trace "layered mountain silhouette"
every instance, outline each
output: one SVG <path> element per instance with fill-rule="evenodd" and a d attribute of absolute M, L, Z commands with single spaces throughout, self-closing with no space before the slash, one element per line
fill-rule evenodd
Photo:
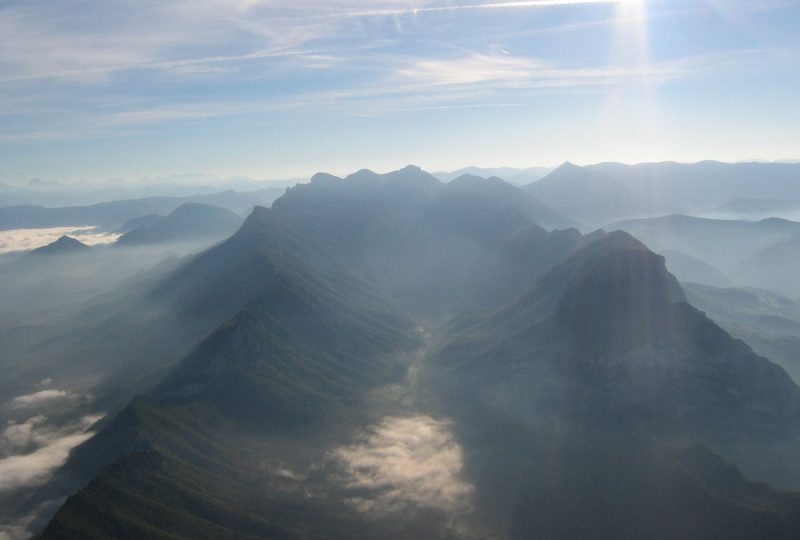
<path fill-rule="evenodd" d="M 174 210 L 167 216 L 155 218 L 147 216 L 134 228 L 124 233 L 115 243 L 120 246 L 129 246 L 153 244 L 171 242 L 184 242 L 207 238 L 221 238 L 229 236 L 241 225 L 241 219 L 234 213 L 224 209 L 208 205 L 193 203 L 185 203 Z"/>
<path fill-rule="evenodd" d="M 436 177 L 445 182 L 449 182 L 465 174 L 483 177 L 499 177 L 515 185 L 525 185 L 542 178 L 548 175 L 554 169 L 547 167 L 513 168 L 509 167 L 491 168 L 486 168 L 471 166 L 454 171 L 442 172 L 433 173 Z"/>
<path fill-rule="evenodd" d="M 675 213 L 712 215 L 729 219 L 760 219 L 768 217 L 782 217 L 793 218 L 797 215 L 787 198 L 797 199 L 800 195 L 796 180 L 800 168 L 798 164 L 780 163 L 741 163 L 733 164 L 706 161 L 692 164 L 667 162 L 630 165 L 619 163 L 602 163 L 580 167 L 567 162 L 542 179 L 525 185 L 524 189 L 567 217 L 592 228 L 616 221 L 634 218 L 656 217 Z"/>
<path fill-rule="evenodd" d="M 725 163 L 714 161 L 702 161 L 695 163 L 681 163 L 669 162 L 629 165 L 618 163 L 602 163 L 586 167 L 603 173 L 639 193 L 646 194 L 649 200 L 686 209 L 697 209 L 712 208 L 722 205 L 735 198 L 800 198 L 800 187 L 796 181 L 800 165 L 795 163 Z"/>
<path fill-rule="evenodd" d="M 542 225 L 559 216 L 534 198 L 501 180 L 464 176 L 445 185 L 415 166 L 383 175 L 363 170 L 344 179 L 324 174 L 291 189 L 270 208 L 256 208 L 233 236 L 204 252 L 138 282 L 133 302 L 153 310 L 147 325 L 174 319 L 194 330 L 183 335 L 191 344 L 150 390 L 104 422 L 96 436 L 77 449 L 57 476 L 26 504 L 31 507 L 47 497 L 71 495 L 41 532 L 40 538 L 531 538 L 753 538 L 794 538 L 800 530 L 800 498 L 758 482 L 768 480 L 781 489 L 800 489 L 793 459 L 800 422 L 800 390 L 782 368 L 755 353 L 692 306 L 664 260 L 631 235 L 622 231 L 582 235 L 575 229 L 550 230 Z"/>
<path fill-rule="evenodd" d="M 770 288 L 792 297 L 800 296 L 800 289 L 792 278 L 792 268 L 796 268 L 798 239 L 800 235 L 800 223 L 782 219 L 772 218 L 755 221 L 709 219 L 680 215 L 673 215 L 664 217 L 623 221 L 606 226 L 607 229 L 621 229 L 629 232 L 660 253 L 680 252 L 713 267 L 728 277 L 733 284 Z M 725 285 L 724 281 L 712 277 L 706 268 L 707 279 L 699 280 L 687 273 L 686 279 L 717 286 Z"/>
<path fill-rule="evenodd" d="M 603 172 L 577 166 L 567 162 L 542 179 L 524 186 L 524 190 L 566 216 L 580 222 L 599 226 L 624 216 L 632 217 L 651 214 L 660 210 L 648 207 L 647 201 L 635 192 Z"/>
<path fill-rule="evenodd" d="M 779 241 L 755 252 L 748 256 L 739 266 L 739 275 L 751 285 L 770 288 L 795 298 L 800 297 L 800 286 L 796 278 L 800 269 L 800 233 L 787 240 Z"/>
<path fill-rule="evenodd" d="M 746 198 L 738 197 L 714 209 L 714 212 L 722 216 L 726 216 L 730 219 L 742 219 L 757 220 L 766 219 L 770 217 L 780 217 L 797 221 L 797 216 L 800 216 L 800 199 L 780 198 Z"/>
<path fill-rule="evenodd" d="M 185 203 L 219 207 L 236 213 L 249 212 L 255 205 L 268 205 L 283 193 L 283 189 L 269 188 L 250 192 L 237 192 L 229 190 L 217 193 L 196 195 L 185 197 L 151 197 L 121 200 L 78 206 L 49 207 L 34 205 L 9 206 L 0 208 L 0 230 L 24 228 L 37 228 L 92 225 L 106 231 L 115 231 L 125 226 L 128 221 L 150 215 L 166 215 Z"/>
<path fill-rule="evenodd" d="M 751 345 L 758 353 L 767 357 L 783 366 L 796 382 L 800 381 L 800 304 L 793 300 L 768 290 L 749 288 L 719 288 L 690 283 L 684 285 L 691 303 L 704 311 L 719 324 L 733 335 Z"/>

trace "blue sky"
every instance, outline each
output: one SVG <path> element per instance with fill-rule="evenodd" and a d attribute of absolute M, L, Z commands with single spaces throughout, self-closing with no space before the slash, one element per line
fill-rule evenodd
<path fill-rule="evenodd" d="M 267 178 L 301 177 L 322 169 L 340 174 L 364 167 L 382 171 L 414 163 L 432 171 L 467 166 L 525 166 L 606 161 L 800 159 L 800 0 L 486 1 L 348 0 L 176 0 L 6 0 L 0 4 L 0 182 L 17 183 L 36 177 L 65 182 L 176 174 L 189 171 Z"/>

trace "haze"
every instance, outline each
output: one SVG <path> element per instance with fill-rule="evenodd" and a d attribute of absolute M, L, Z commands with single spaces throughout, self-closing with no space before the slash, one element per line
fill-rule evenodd
<path fill-rule="evenodd" d="M 800 537 L 800 240 L 800 0 L 699 0 L 363 1 L 183 0 L 169 1 L 13 0 L 0 4 L 0 540 L 339 540 L 641 540 L 795 540 Z"/>

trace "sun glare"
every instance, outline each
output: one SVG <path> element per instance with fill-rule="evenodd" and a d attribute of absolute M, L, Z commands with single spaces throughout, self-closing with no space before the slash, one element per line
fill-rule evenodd
<path fill-rule="evenodd" d="M 655 101 L 651 65 L 651 55 L 646 12 L 646 2 L 642 0 L 624 0 L 615 3 L 615 20 L 609 60 L 611 65 L 627 75 L 625 85 L 609 88 L 604 114 L 603 128 L 608 138 L 625 147 L 630 154 L 630 159 L 644 160 L 653 153 L 658 144 L 657 121 L 657 106 Z"/>

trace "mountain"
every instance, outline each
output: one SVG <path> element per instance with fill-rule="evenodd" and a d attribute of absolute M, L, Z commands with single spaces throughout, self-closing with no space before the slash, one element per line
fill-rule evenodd
<path fill-rule="evenodd" d="M 460 226 L 465 226 L 472 221 L 473 216 L 476 221 L 473 227 L 485 229 L 487 225 L 486 220 L 505 219 L 524 226 L 535 223 L 547 229 L 573 227 L 574 223 L 562 216 L 534 197 L 523 193 L 520 189 L 497 177 L 487 178 L 465 174 L 446 184 L 438 201 L 434 202 L 430 211 L 431 215 L 439 215 L 443 212 L 457 212 L 464 218 Z M 486 212 L 494 212 L 491 216 Z"/>
<path fill-rule="evenodd" d="M 195 195 L 188 197 L 153 197 L 138 199 L 121 200 L 85 206 L 71 206 L 51 208 L 29 205 L 4 207 L 0 209 L 0 230 L 27 228 L 42 228 L 66 226 L 95 226 L 106 231 L 117 230 L 130 220 L 151 214 L 166 215 L 185 203 L 192 203 L 216 206 L 238 213 L 249 211 L 256 205 L 268 205 L 283 193 L 284 189 L 268 189 L 247 193 L 228 191 L 212 194 Z"/>
<path fill-rule="evenodd" d="M 344 179 L 324 174 L 316 174 L 309 184 L 298 185 L 273 204 L 271 215 L 329 241 L 339 255 L 363 275 L 371 276 L 376 286 L 404 304 L 407 309 L 445 311 L 468 297 L 486 306 L 496 307 L 518 291 L 520 284 L 528 284 L 553 261 L 547 256 L 527 268 L 520 265 L 520 245 L 514 239 L 530 227 L 547 236 L 548 232 L 539 225 L 555 221 L 564 225 L 570 223 L 540 203 L 502 180 L 467 177 L 445 184 L 414 167 L 409 167 L 383 176 L 364 170 Z M 562 248 L 567 252 L 575 244 L 565 243 Z"/>
<path fill-rule="evenodd" d="M 681 252 L 673 250 L 665 250 L 659 253 L 665 257 L 667 266 L 670 271 L 677 279 L 683 283 L 689 282 L 708 285 L 716 287 L 728 287 L 732 285 L 731 280 L 720 270 L 701 260 Z"/>
<path fill-rule="evenodd" d="M 45 256 L 62 255 L 75 254 L 87 251 L 90 249 L 87 245 L 74 238 L 64 235 L 57 240 L 47 245 L 35 249 L 30 252 L 30 255 L 37 256 Z"/>
<path fill-rule="evenodd" d="M 769 358 L 782 366 L 793 378 L 796 382 L 800 382 L 800 304 L 790 299 L 768 290 L 748 288 L 718 288 L 695 284 L 683 284 L 691 303 L 706 312 L 711 318 L 732 335 L 747 342 L 757 353 Z"/>
<path fill-rule="evenodd" d="M 778 198 L 774 199 L 758 198 L 743 198 L 739 197 L 732 200 L 712 210 L 711 213 L 721 218 L 728 219 L 760 220 L 772 217 L 776 217 L 800 222 L 800 199 Z"/>
<path fill-rule="evenodd" d="M 796 180 L 800 171 L 800 164 L 780 163 L 724 163 L 713 161 L 704 161 L 690 164 L 669 162 L 628 165 L 617 163 L 604 163 L 587 166 L 588 169 L 605 174 L 637 193 L 646 195 L 649 201 L 662 204 L 682 211 L 714 208 L 736 198 L 800 198 L 800 185 Z"/>
<path fill-rule="evenodd" d="M 795 538 L 800 527 L 798 495 L 776 489 L 800 489 L 795 460 L 800 424 L 800 390 L 782 368 L 759 356 L 692 306 L 662 258 L 626 232 L 581 234 L 575 229 L 549 231 L 539 225 L 537 201 L 501 180 L 464 177 L 447 185 L 412 167 L 383 176 L 364 170 L 344 179 L 324 174 L 290 189 L 269 208 L 256 208 L 231 238 L 140 279 L 135 286 L 92 306 L 97 325 L 75 332 L 81 343 L 101 335 L 118 355 L 143 355 L 161 380 L 96 426 L 97 434 L 77 448 L 56 475 L 34 494 L 21 500 L 17 515 L 34 514 L 43 502 L 67 500 L 55 514 L 39 510 L 39 538 L 492 538 L 749 538 L 761 533 L 773 538 Z M 110 304 L 124 317 L 141 314 L 134 324 L 108 326 L 103 315 Z"/>
<path fill-rule="evenodd" d="M 231 234 L 241 225 L 241 218 L 232 212 L 212 206 L 194 203 L 185 203 L 174 210 L 167 216 L 144 223 L 124 234 L 117 240 L 116 245 L 121 246 L 129 246 L 171 242 L 184 242 L 206 238 L 222 238 Z"/>
<path fill-rule="evenodd" d="M 515 302 L 481 320 L 449 327 L 423 368 L 422 381 L 439 414 L 453 419 L 461 442 L 467 449 L 466 474 L 476 483 L 477 502 L 497 529 L 510 531 L 511 538 L 702 538 L 712 535 L 728 538 L 748 538 L 769 528 L 776 537 L 788 538 L 797 532 L 797 496 L 761 492 L 734 467 L 714 453 L 737 457 L 737 464 L 757 476 L 779 480 L 781 474 L 764 466 L 769 456 L 781 455 L 783 440 L 797 444 L 800 390 L 784 371 L 727 334 L 688 303 L 676 280 L 666 271 L 664 260 L 624 233 L 614 233 L 596 240 L 553 269 L 538 285 Z M 770 432 L 782 442 L 770 448 Z M 796 487 L 800 479 L 795 475 L 789 483 Z"/>
<path fill-rule="evenodd" d="M 523 186 L 524 190 L 560 213 L 576 221 L 597 226 L 625 217 L 635 217 L 657 213 L 663 213 L 663 207 L 654 205 L 652 201 L 647 201 L 633 191 L 611 177 L 599 171 L 577 166 L 567 162 L 542 179 Z"/>
<path fill-rule="evenodd" d="M 239 213 L 245 212 L 257 204 L 267 205 L 282 194 L 285 188 L 308 179 L 272 181 L 261 181 L 245 178 L 232 178 L 224 179 L 202 174 L 185 174 L 159 178 L 144 178 L 137 182 L 129 182 L 122 179 L 114 179 L 97 183 L 81 182 L 66 184 L 45 181 L 33 186 L 23 185 L 0 184 L 0 207 L 31 205 L 47 207 L 86 206 L 125 200 L 153 198 L 178 198 L 186 202 L 197 202 L 223 207 Z"/>
<path fill-rule="evenodd" d="M 257 209 L 233 237 L 182 266 L 153 291 L 153 297 L 176 307 L 181 317 L 240 306 L 237 314 L 218 327 L 187 356 L 149 398 L 134 402 L 73 457 L 71 467 L 59 481 L 69 484 L 72 474 L 101 473 L 97 480 L 69 500 L 42 537 L 94 536 L 123 528 L 130 533 L 155 537 L 176 533 L 196 538 L 295 536 L 316 523 L 322 532 L 333 517 L 319 515 L 319 507 L 295 493 L 286 498 L 267 494 L 270 503 L 260 496 L 247 502 L 259 482 L 278 483 L 287 480 L 271 464 L 280 454 L 290 461 L 316 454 L 308 441 L 323 432 L 319 445 L 344 436 L 363 414 L 370 414 L 364 404 L 371 389 L 402 379 L 409 356 L 420 343 L 413 323 L 369 286 L 342 267 L 326 239 L 309 235 L 272 210 Z M 244 461 L 261 460 L 257 455 L 276 444 L 285 450 L 269 451 L 270 464 L 257 473 Z M 141 489 L 173 494 L 200 504 L 190 509 L 171 497 L 149 496 Z M 144 473 L 144 483 L 135 485 L 117 476 L 117 470 L 127 478 Z M 95 516 L 90 525 L 78 517 L 88 513 Z M 101 472 L 100 468 L 110 457 L 115 462 Z M 151 521 L 156 513 L 169 519 Z M 274 509 L 263 515 L 264 503 Z"/>
<path fill-rule="evenodd" d="M 437 172 L 433 175 L 445 182 L 449 182 L 463 175 L 469 175 L 487 178 L 492 177 L 499 177 L 512 184 L 517 185 L 524 185 L 542 178 L 549 174 L 553 169 L 548 167 L 512 168 L 508 167 L 492 168 L 486 168 L 471 166 L 457 170 L 446 172 Z"/>
<path fill-rule="evenodd" d="M 639 416 L 655 415 L 653 427 L 687 429 L 691 423 L 706 428 L 715 421 L 720 428 L 726 428 L 725 416 L 738 415 L 736 425 L 742 427 L 757 421 L 764 427 L 767 415 L 778 425 L 800 413 L 796 408 L 800 391 L 780 368 L 753 354 L 745 344 L 734 340 L 686 302 L 686 298 L 676 279 L 666 269 L 665 260 L 625 233 L 615 232 L 597 239 L 554 268 L 527 294 L 465 333 L 476 343 L 471 354 L 464 354 L 459 336 L 452 354 L 445 350 L 441 362 L 456 371 L 460 365 L 492 371 L 490 378 L 456 377 L 452 380 L 496 380 L 506 370 L 522 369 L 528 399 L 535 395 L 534 384 L 545 398 L 563 402 L 566 396 L 560 392 L 563 384 L 589 384 L 594 387 L 581 403 L 561 402 L 560 407 L 575 407 L 574 414 L 594 419 L 599 414 L 611 419 L 627 417 L 608 414 L 611 408 L 639 408 Z M 705 393 L 722 395 L 731 390 L 730 384 L 747 386 L 754 382 L 733 373 L 746 371 L 763 379 L 756 394 L 742 388 L 733 393 L 739 396 L 751 395 L 753 400 L 776 400 L 771 406 L 749 404 L 744 400 L 716 399 L 712 407 Z M 542 370 L 556 369 L 537 382 L 532 379 Z M 495 347 L 503 349 L 502 362 L 489 352 Z M 613 400 L 599 408 L 592 407 L 592 400 Z M 727 383 L 715 387 L 720 379 Z"/>
<path fill-rule="evenodd" d="M 773 218 L 756 222 L 710 219 L 681 215 L 672 215 L 663 217 L 616 222 L 606 226 L 607 230 L 624 230 L 633 235 L 658 252 L 669 251 L 679 251 L 714 266 L 732 278 L 736 278 L 740 264 L 751 255 L 775 243 L 791 239 L 800 235 L 800 223 Z"/>
<path fill-rule="evenodd" d="M 738 269 L 738 274 L 744 282 L 757 287 L 768 288 L 780 292 L 793 298 L 800 298 L 800 285 L 795 278 L 800 270 L 800 233 L 786 240 L 778 241 L 751 254 L 741 263 Z"/>
<path fill-rule="evenodd" d="M 164 216 L 156 214 L 149 214 L 134 218 L 127 221 L 118 229 L 113 232 L 120 234 L 124 234 L 143 226 L 147 227 L 161 220 Z"/>

